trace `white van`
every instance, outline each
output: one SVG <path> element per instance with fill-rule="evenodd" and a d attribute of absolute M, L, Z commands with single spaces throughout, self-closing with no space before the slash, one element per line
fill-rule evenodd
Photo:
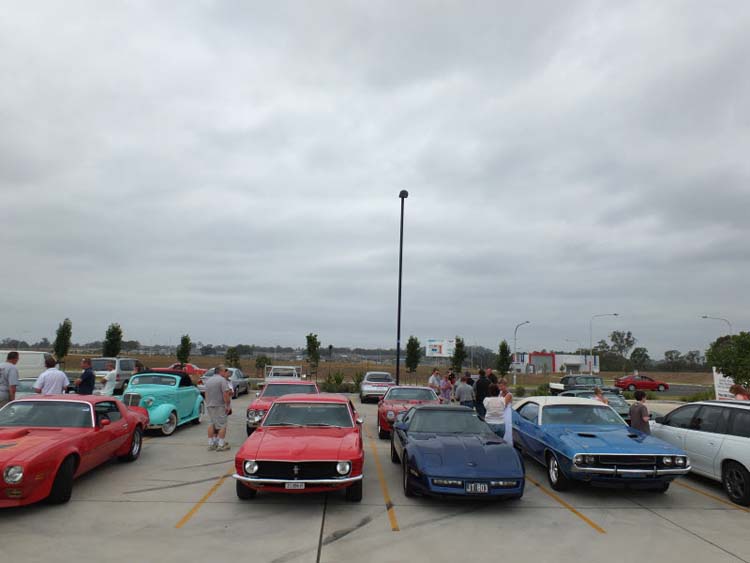
<path fill-rule="evenodd" d="M 18 350 L 19 358 L 18 362 L 16 366 L 18 370 L 20 379 L 29 378 L 36 378 L 47 369 L 45 362 L 46 358 L 52 355 L 47 352 L 34 351 Z M 7 354 L 12 350 L 0 350 L 0 363 L 6 362 Z"/>

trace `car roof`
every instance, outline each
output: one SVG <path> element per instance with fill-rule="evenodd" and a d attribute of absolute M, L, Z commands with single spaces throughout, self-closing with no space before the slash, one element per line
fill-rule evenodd
<path fill-rule="evenodd" d="M 523 399 L 519 405 L 520 406 L 528 402 L 535 402 L 541 406 L 560 405 L 603 405 L 598 400 L 593 399 L 565 396 L 537 396 Z"/>
<path fill-rule="evenodd" d="M 37 394 L 29 396 L 23 397 L 14 400 L 17 402 L 45 401 L 60 402 L 82 403 L 81 402 L 93 404 L 106 401 L 108 402 L 116 400 L 114 397 L 105 395 L 79 395 L 75 394 L 49 395 L 44 395 Z"/>
<path fill-rule="evenodd" d="M 275 400 L 273 404 L 280 403 L 310 402 L 321 403 L 333 403 L 348 404 L 349 400 L 346 396 L 334 393 L 322 393 L 320 394 L 293 394 L 285 395 Z"/>
<path fill-rule="evenodd" d="M 727 406 L 750 409 L 750 402 L 746 401 L 736 400 L 708 400 L 696 402 L 699 404 Z M 696 404 L 695 402 L 690 404 Z"/>

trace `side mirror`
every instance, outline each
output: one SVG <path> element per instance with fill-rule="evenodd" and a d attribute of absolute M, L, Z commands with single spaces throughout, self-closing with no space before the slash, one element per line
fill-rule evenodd
<path fill-rule="evenodd" d="M 661 416 L 659 416 L 652 420 L 655 420 L 653 421 L 659 424 L 663 424 L 664 422 L 665 417 Z"/>
<path fill-rule="evenodd" d="M 360 417 L 356 419 L 356 423 L 359 425 L 365 424 L 364 423 L 364 418 L 362 417 Z"/>
<path fill-rule="evenodd" d="M 105 427 L 110 425 L 111 423 L 110 419 L 108 418 L 103 418 L 99 420 L 99 423 L 100 427 Z"/>

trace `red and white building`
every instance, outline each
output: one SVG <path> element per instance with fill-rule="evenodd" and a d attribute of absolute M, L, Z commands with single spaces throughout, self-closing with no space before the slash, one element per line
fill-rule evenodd
<path fill-rule="evenodd" d="M 533 352 L 529 353 L 519 352 L 513 356 L 513 360 L 510 370 L 519 373 L 559 373 L 563 374 L 570 373 L 599 373 L 600 369 L 598 356 L 585 354 L 559 354 L 551 352 Z"/>

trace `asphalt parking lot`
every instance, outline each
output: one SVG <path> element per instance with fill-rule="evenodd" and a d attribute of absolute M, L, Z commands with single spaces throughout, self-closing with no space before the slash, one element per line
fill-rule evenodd
<path fill-rule="evenodd" d="M 390 462 L 388 442 L 376 439 L 375 404 L 364 405 L 366 442 L 364 497 L 361 503 L 346 503 L 342 492 L 326 495 L 287 495 L 261 494 L 253 501 L 239 501 L 232 477 L 234 452 L 245 437 L 243 413 L 252 395 L 235 400 L 229 435 L 233 448 L 228 452 L 207 451 L 204 426 L 185 425 L 170 437 L 148 436 L 140 459 L 132 464 L 112 462 L 77 480 L 70 503 L 59 506 L 37 505 L 0 511 L 0 555 L 3 561 L 132 561 L 184 562 L 193 560 L 286 562 L 403 561 L 486 561 L 534 559 L 544 561 L 660 561 L 750 562 L 750 511 L 728 502 L 718 484 L 691 476 L 677 480 L 666 494 L 580 487 L 564 493 L 551 492 L 542 467 L 527 459 L 527 488 L 522 500 L 504 502 L 479 502 L 404 498 L 400 483 L 400 468 Z"/>

